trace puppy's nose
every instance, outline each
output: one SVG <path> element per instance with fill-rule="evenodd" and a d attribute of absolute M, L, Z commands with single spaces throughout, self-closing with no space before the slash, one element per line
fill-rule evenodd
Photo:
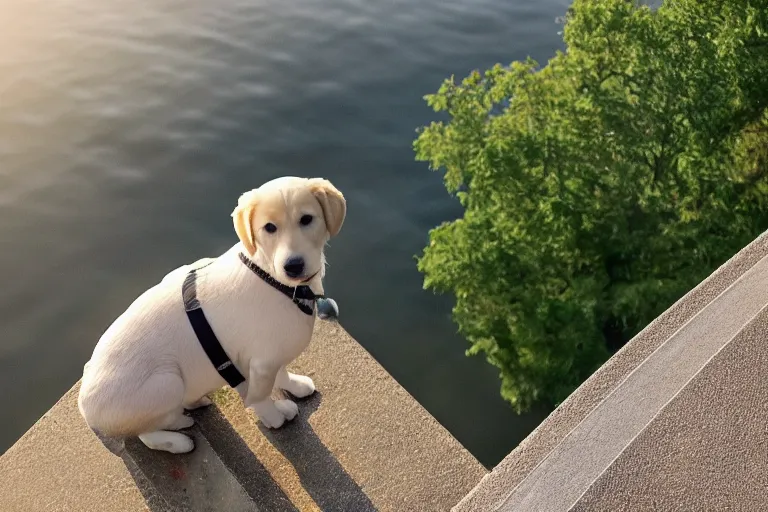
<path fill-rule="evenodd" d="M 299 257 L 290 257 L 286 262 L 284 266 L 285 271 L 287 276 L 291 278 L 296 278 L 302 275 L 304 271 L 305 265 L 303 258 Z"/>

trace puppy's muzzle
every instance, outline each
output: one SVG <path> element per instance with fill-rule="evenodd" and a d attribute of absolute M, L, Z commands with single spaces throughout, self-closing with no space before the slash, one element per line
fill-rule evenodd
<path fill-rule="evenodd" d="M 284 270 L 287 276 L 293 279 L 301 277 L 303 275 L 305 268 L 305 263 L 303 258 L 299 257 L 290 257 L 286 262 L 284 266 Z"/>

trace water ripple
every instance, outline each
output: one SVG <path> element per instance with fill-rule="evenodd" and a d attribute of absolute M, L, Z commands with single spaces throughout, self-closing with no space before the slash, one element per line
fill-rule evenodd
<path fill-rule="evenodd" d="M 0 451 L 40 415 L 76 379 L 106 323 L 139 293 L 175 265 L 218 251 L 233 240 L 229 215 L 238 194 L 280 174 L 326 176 L 343 189 L 351 204 L 344 234 L 331 245 L 328 289 L 340 303 L 346 327 L 475 454 L 491 464 L 509 450 L 529 429 L 500 401 L 496 373 L 488 364 L 463 357 L 464 344 L 448 319 L 451 302 L 423 292 L 412 256 L 422 250 L 429 228 L 460 213 L 454 200 L 445 193 L 439 176 L 413 160 L 412 143 L 415 128 L 435 118 L 421 98 L 436 89 L 445 77 L 530 55 L 544 61 L 560 45 L 555 18 L 564 14 L 569 1 L 475 0 L 392 0 L 384 3 L 343 0 L 191 2 L 187 0 L 136 0 L 129 5 L 93 0 L 5 0 L 0 7 L 0 278 L 4 284 L 0 304 L 4 337 L 0 352 L 0 386 L 21 391 L 0 397 L 0 409 L 22 423 L 0 426 Z M 40 368 L 61 368 L 53 386 L 39 386 Z M 424 354 L 430 358 L 433 371 L 423 372 Z M 41 347 L 52 340 L 61 351 Z"/>

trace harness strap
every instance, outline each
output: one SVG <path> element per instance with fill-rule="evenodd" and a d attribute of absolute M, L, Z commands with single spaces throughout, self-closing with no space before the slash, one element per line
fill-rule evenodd
<path fill-rule="evenodd" d="M 218 340 L 205 316 L 197 296 L 196 283 L 198 269 L 192 269 L 187 275 L 183 283 L 182 292 L 184 305 L 187 316 L 200 344 L 213 365 L 230 387 L 235 388 L 245 380 L 225 351 Z"/>

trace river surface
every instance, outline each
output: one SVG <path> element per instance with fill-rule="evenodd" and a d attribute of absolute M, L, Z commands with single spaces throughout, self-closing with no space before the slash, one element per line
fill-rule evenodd
<path fill-rule="evenodd" d="M 0 0 L 0 388 L 0 453 L 6 449 L 77 380 L 101 333 L 138 295 L 172 268 L 225 250 L 235 242 L 230 216 L 239 194 L 279 175 L 326 176 L 346 194 L 349 214 L 341 235 L 331 243 L 326 291 L 339 302 L 344 327 L 483 464 L 494 465 L 543 419 L 538 413 L 517 417 L 500 397 L 497 371 L 481 358 L 464 356 L 467 345 L 450 319 L 451 299 L 424 291 L 414 258 L 426 244 L 428 229 L 462 214 L 456 201 L 445 192 L 441 176 L 415 160 L 412 145 L 417 128 L 437 118 L 422 99 L 437 89 L 444 78 L 531 56 L 543 63 L 563 46 L 556 18 L 566 13 L 566 0 L 390 0 L 374 2 L 339 0 L 284 2 L 257 0 L 135 0 L 129 3 L 100 0 Z"/>

